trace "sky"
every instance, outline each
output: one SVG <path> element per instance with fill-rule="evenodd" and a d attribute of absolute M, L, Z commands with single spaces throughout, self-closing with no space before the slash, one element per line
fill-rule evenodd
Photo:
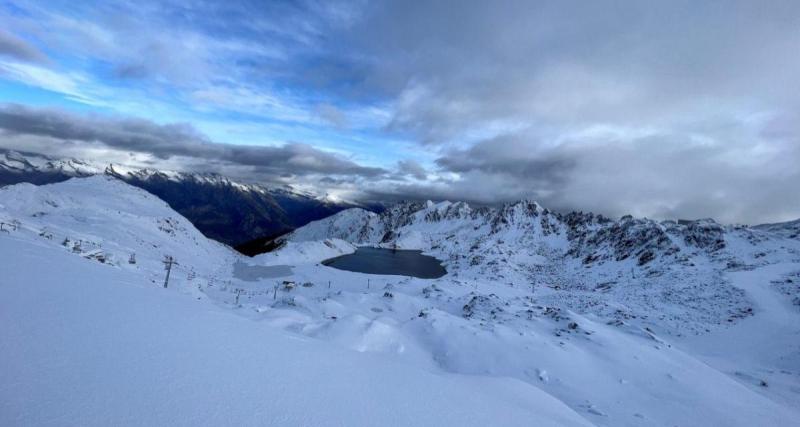
<path fill-rule="evenodd" d="M 202 1 L 0 1 L 0 147 L 135 166 L 224 174 L 243 181 L 294 187 L 349 201 L 459 200 L 488 205 L 529 198 L 554 211 L 591 211 L 614 217 L 629 214 L 660 219 L 712 217 L 727 223 L 775 222 L 800 218 L 800 11 L 798 1 L 496 1 Z"/>

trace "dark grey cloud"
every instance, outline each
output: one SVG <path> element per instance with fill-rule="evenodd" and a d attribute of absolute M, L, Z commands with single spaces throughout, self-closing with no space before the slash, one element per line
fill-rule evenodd
<path fill-rule="evenodd" d="M 445 155 L 436 160 L 437 165 L 448 171 L 462 173 L 467 173 L 477 171 L 487 174 L 496 174 L 509 176 L 519 180 L 523 180 L 530 185 L 543 188 L 552 188 L 561 183 L 574 171 L 575 165 L 574 159 L 555 150 L 544 151 L 530 149 L 537 144 L 522 140 L 519 136 L 515 137 L 504 136 L 482 141 L 466 149 L 457 149 L 448 151 Z"/>
<path fill-rule="evenodd" d="M 490 2 L 421 2 L 382 3 L 367 8 L 362 19 L 343 36 L 361 55 L 352 55 L 359 63 L 354 69 L 369 69 L 362 83 L 382 90 L 397 101 L 390 130 L 410 132 L 424 142 L 460 141 L 488 127 L 517 124 L 558 127 L 577 127 L 598 122 L 641 125 L 667 125 L 680 120 L 684 114 L 717 114 L 726 110 L 792 102 L 791 94 L 800 90 L 800 82 L 792 77 L 800 72 L 800 59 L 795 53 L 800 45 L 800 3 L 792 1 L 770 1 L 756 4 L 748 1 L 672 2 L 655 3 L 606 1 L 593 2 L 551 1 L 508 1 L 500 7 Z"/>
<path fill-rule="evenodd" d="M 362 166 L 341 156 L 319 150 L 307 144 L 293 142 L 278 146 L 255 146 L 215 143 L 189 125 L 185 124 L 160 125 L 147 120 L 80 115 L 59 110 L 34 109 L 14 104 L 6 104 L 0 108 L 0 128 L 6 135 L 22 135 L 46 137 L 55 143 L 61 142 L 95 144 L 118 150 L 145 153 L 163 160 L 179 157 L 235 166 L 250 166 L 258 173 L 272 176 L 345 175 L 375 178 L 386 172 L 379 168 Z"/>
<path fill-rule="evenodd" d="M 694 218 L 713 217 L 721 221 L 751 223 L 781 221 L 798 217 L 800 200 L 794 196 L 800 184 L 800 127 L 796 115 L 765 120 L 757 130 L 749 129 L 749 124 L 729 123 L 721 141 L 708 140 L 693 134 L 665 133 L 621 137 L 617 135 L 601 134 L 570 140 L 545 150 L 537 150 L 528 143 L 533 136 L 525 133 L 499 140 L 485 140 L 468 149 L 448 152 L 436 161 L 446 171 L 457 173 L 459 178 L 445 183 L 406 187 L 397 190 L 422 199 L 426 192 L 440 198 L 458 198 L 459 193 L 481 203 L 497 203 L 524 198 L 534 198 L 547 207 L 558 211 L 584 210 L 619 216 L 629 213 L 657 218 Z M 771 138 L 765 140 L 759 134 L 767 134 Z"/>
<path fill-rule="evenodd" d="M 0 54 L 24 61 L 43 64 L 48 62 L 47 56 L 34 46 L 23 39 L 7 31 L 0 29 Z"/>
<path fill-rule="evenodd" d="M 419 162 L 409 159 L 399 160 L 397 165 L 398 171 L 401 175 L 405 175 L 413 177 L 419 180 L 423 180 L 427 179 L 428 172 Z"/>
<path fill-rule="evenodd" d="M 450 151 L 437 160 L 442 177 L 432 181 L 368 187 L 362 197 L 370 201 L 427 200 L 463 200 L 473 203 L 494 205 L 521 199 L 533 199 L 550 209 L 563 212 L 578 210 L 601 213 L 614 217 L 631 214 L 659 219 L 703 218 L 711 217 L 726 223 L 749 223 L 776 222 L 797 218 L 800 207 L 800 199 L 796 197 L 800 180 L 800 127 L 795 116 L 763 122 L 764 132 L 780 132 L 783 149 L 777 150 L 751 141 L 744 127 L 731 125 L 729 136 L 722 145 L 677 134 L 654 134 L 639 137 L 623 143 L 607 135 L 567 142 L 551 149 L 534 152 L 525 151 L 528 135 L 518 135 L 519 141 L 484 140 L 471 149 Z"/>

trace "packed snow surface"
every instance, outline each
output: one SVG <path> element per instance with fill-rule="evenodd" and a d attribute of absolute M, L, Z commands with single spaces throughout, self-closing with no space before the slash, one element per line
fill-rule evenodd
<path fill-rule="evenodd" d="M 248 259 L 204 237 L 187 221 L 155 197 L 112 178 L 97 176 L 43 186 L 21 184 L 0 189 L 0 292 L 0 425 L 658 425 L 705 426 L 800 425 L 800 243 L 791 223 L 756 227 L 722 226 L 709 220 L 676 223 L 627 218 L 612 220 L 588 214 L 556 215 L 528 201 L 497 209 L 473 208 L 463 203 L 401 204 L 380 215 L 353 208 L 302 228 L 285 237 L 279 250 Z M 443 261 L 449 274 L 433 280 L 356 273 L 328 268 L 319 262 L 354 251 L 361 245 L 418 249 Z M 168 287 L 164 289 L 166 255 L 174 258 Z"/>

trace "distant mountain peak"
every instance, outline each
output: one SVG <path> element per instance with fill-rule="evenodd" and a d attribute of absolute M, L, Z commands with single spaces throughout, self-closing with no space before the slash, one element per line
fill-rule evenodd
<path fill-rule="evenodd" d="M 272 186 L 240 182 L 215 172 L 198 172 L 176 171 L 136 167 L 116 163 L 104 164 L 71 158 L 57 159 L 45 155 L 7 150 L 0 150 L 0 186 L 25 182 L 36 184 L 46 184 L 64 181 L 71 178 L 98 175 L 113 177 L 143 189 L 159 197 L 188 219 L 207 236 L 231 245 L 238 245 L 260 238 L 290 231 L 311 221 L 320 219 L 355 205 L 344 202 L 339 202 L 308 192 L 298 191 L 288 185 Z"/>

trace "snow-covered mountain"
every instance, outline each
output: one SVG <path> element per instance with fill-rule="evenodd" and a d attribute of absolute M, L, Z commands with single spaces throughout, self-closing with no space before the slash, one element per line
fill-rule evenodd
<path fill-rule="evenodd" d="M 74 159 L 55 159 L 45 156 L 0 149 L 0 186 L 22 182 L 29 182 L 35 184 L 44 184 L 62 181 L 74 177 L 84 177 L 100 173 L 104 170 L 96 165 Z"/>
<path fill-rule="evenodd" d="M 652 327 L 663 327 L 666 333 L 679 335 L 704 331 L 711 325 L 723 325 L 738 318 L 751 315 L 751 307 L 741 290 L 725 285 L 725 272 L 751 269 L 777 262 L 800 262 L 800 238 L 797 233 L 797 222 L 757 226 L 721 225 L 710 219 L 691 221 L 657 221 L 626 216 L 616 220 L 589 213 L 574 212 L 567 214 L 553 213 L 531 201 L 522 201 L 495 208 L 485 207 L 473 208 L 462 202 L 401 203 L 378 214 L 359 209 L 350 209 L 307 225 L 276 239 L 275 245 L 335 238 L 362 245 L 420 249 L 443 260 L 455 278 L 488 279 L 514 286 L 536 284 L 539 288 L 564 290 L 557 298 L 569 302 L 570 308 L 610 316 L 621 322 L 634 314 L 660 318 Z M 616 303 L 621 299 L 636 303 L 622 309 Z M 648 308 L 654 298 L 662 299 L 654 311 Z M 673 306 L 675 310 L 663 311 L 664 306 Z M 800 298 L 799 288 L 792 298 Z"/>
<path fill-rule="evenodd" d="M 676 223 L 629 218 L 613 220 L 589 214 L 556 215 L 529 201 L 497 208 L 473 208 L 463 203 L 400 204 L 380 215 L 354 208 L 306 225 L 281 239 L 280 249 L 250 259 L 204 237 L 184 218 L 155 197 L 111 177 L 97 176 L 37 187 L 23 184 L 0 188 L 0 258 L 4 261 L 0 280 L 0 333 L 4 338 L 0 353 L 0 424 L 43 425 L 53 420 L 70 425 L 148 424 L 465 425 L 743 426 L 800 424 L 800 302 L 800 243 L 789 224 L 753 227 L 719 225 L 709 220 Z M 353 251 L 361 244 L 420 249 L 443 260 L 449 274 L 437 279 L 364 274 L 332 269 L 319 261 Z M 163 289 L 165 254 L 176 259 L 168 289 Z"/>
<path fill-rule="evenodd" d="M 0 276 L 0 336 L 4 337 L 0 346 L 0 425 L 209 425 L 397 425 L 422 424 L 487 425 L 497 421 L 510 425 L 522 425 L 533 418 L 545 425 L 590 425 L 562 403 L 542 392 L 513 380 L 442 375 L 373 354 L 363 354 L 294 335 L 239 317 L 224 300 L 207 301 L 205 290 L 216 289 L 228 296 L 240 293 L 230 270 L 243 256 L 205 237 L 186 220 L 154 196 L 109 177 L 99 176 L 44 186 L 21 184 L 0 189 L 0 257 L 3 261 Z M 163 255 L 172 255 L 176 260 L 168 289 L 164 289 Z"/>
<path fill-rule="evenodd" d="M 307 223 L 327 216 L 355 205 L 331 201 L 289 188 L 265 186 L 238 182 L 217 174 L 176 172 L 151 169 L 135 168 L 112 164 L 108 165 L 73 159 L 58 159 L 36 154 L 0 150 L 0 186 L 24 182 L 43 184 L 59 182 L 72 178 L 103 174 L 115 177 L 149 192 L 164 200 L 174 209 L 190 220 L 206 236 L 233 246 L 242 246 L 241 250 L 248 253 L 256 246 L 249 241 L 259 242 L 264 238 L 284 233 Z"/>

